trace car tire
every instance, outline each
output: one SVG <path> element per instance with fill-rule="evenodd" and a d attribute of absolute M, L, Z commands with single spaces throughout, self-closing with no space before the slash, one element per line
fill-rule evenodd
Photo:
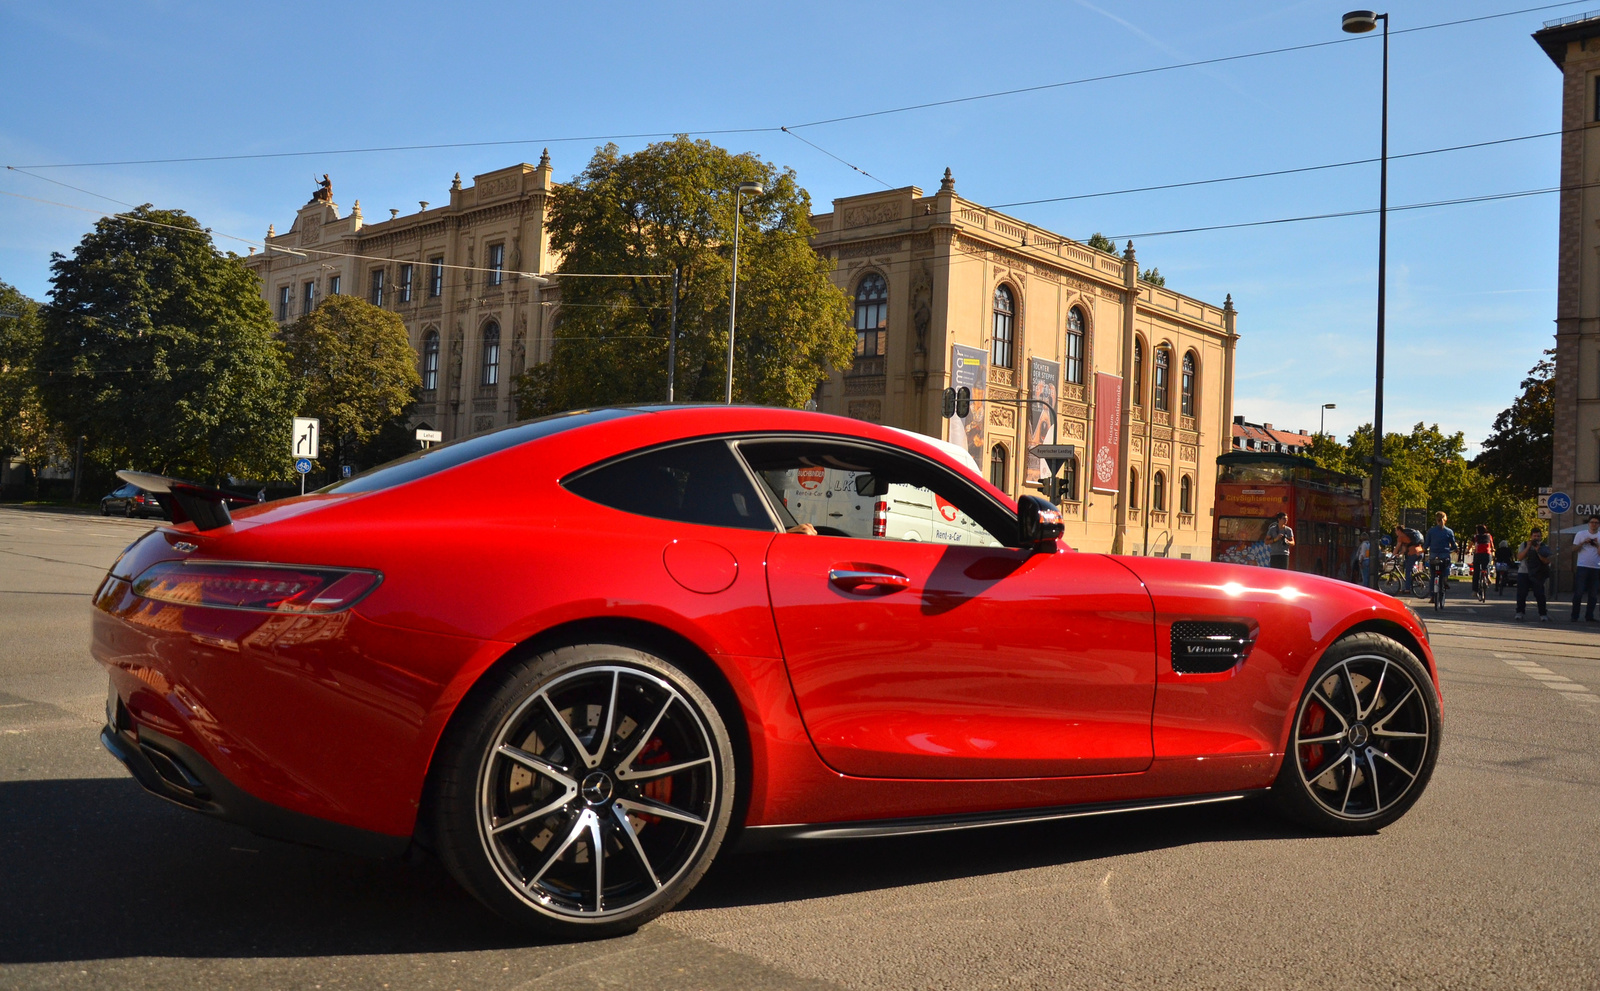
<path fill-rule="evenodd" d="M 135 506 L 130 499 L 125 505 L 125 516 L 130 519 L 135 518 L 136 514 Z"/>
<path fill-rule="evenodd" d="M 729 733 L 715 705 L 690 674 L 663 657 L 627 646 L 588 644 L 555 649 L 515 662 L 465 701 L 442 740 L 429 791 L 431 839 L 443 864 L 463 887 L 503 917 L 543 934 L 566 940 L 626 935 L 667 910 L 689 893 L 717 855 L 732 820 L 737 771 Z"/>
<path fill-rule="evenodd" d="M 1425 789 L 1437 759 L 1443 729 L 1436 685 L 1419 659 L 1399 642 L 1376 633 L 1357 633 L 1335 642 L 1318 662 L 1299 700 L 1280 772 L 1271 790 L 1279 809 L 1292 818 L 1322 832 L 1351 835 L 1374 832 L 1396 821 L 1409 810 Z"/>
<path fill-rule="evenodd" d="M 103 517 L 107 517 L 110 515 L 110 511 L 105 501 L 103 499 L 100 505 L 100 513 Z"/>

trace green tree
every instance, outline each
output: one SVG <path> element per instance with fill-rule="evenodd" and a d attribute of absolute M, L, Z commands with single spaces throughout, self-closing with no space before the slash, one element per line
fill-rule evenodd
<path fill-rule="evenodd" d="M 1494 421 L 1493 430 L 1473 464 L 1482 471 L 1510 486 L 1524 497 L 1534 497 L 1539 487 L 1551 485 L 1553 462 L 1553 425 L 1554 409 L 1552 380 L 1554 373 L 1553 350 L 1547 350 L 1521 383 L 1521 394 Z"/>
<path fill-rule="evenodd" d="M 1152 267 L 1143 271 L 1139 277 L 1141 281 L 1159 287 L 1164 287 L 1167 282 L 1156 267 Z"/>
<path fill-rule="evenodd" d="M 331 295 L 284 332 L 291 371 L 306 387 L 299 414 L 320 418 L 325 451 L 321 460 L 328 464 L 354 463 L 362 446 L 376 440 L 385 427 L 403 415 L 411 405 L 421 384 L 408 334 L 401 317 L 352 295 Z"/>
<path fill-rule="evenodd" d="M 42 405 L 35 375 L 36 356 L 44 334 L 38 304 L 0 280 L 0 464 L 10 459 L 20 460 L 32 469 L 37 493 L 38 472 L 52 461 L 65 456 L 58 431 L 54 429 Z"/>
<path fill-rule="evenodd" d="M 848 363 L 853 349 L 846 296 L 829 280 L 830 265 L 810 248 L 810 200 L 790 169 L 781 170 L 748 153 L 735 155 L 708 142 L 679 137 L 624 157 L 613 144 L 598 150 L 582 173 L 555 192 L 550 219 L 551 245 L 564 256 L 559 273 L 669 275 L 681 267 L 675 394 L 680 401 L 720 401 L 723 396 L 726 371 L 729 287 L 736 187 L 745 182 L 761 183 L 765 194 L 747 199 L 740 234 L 738 305 L 734 390 L 737 401 L 797 407 L 804 403 L 831 369 Z M 562 278 L 562 317 L 555 331 L 552 358 L 518 378 L 519 415 L 527 417 L 588 405 L 664 400 L 673 286 L 671 278 Z"/>
<path fill-rule="evenodd" d="M 1120 254 L 1114 242 L 1112 241 L 1102 233 L 1097 231 L 1090 236 L 1086 243 L 1088 247 L 1114 255 Z"/>
<path fill-rule="evenodd" d="M 284 440 L 298 396 L 257 278 L 234 255 L 217 252 L 207 231 L 182 211 L 157 210 L 147 204 L 127 213 L 100 220 L 69 257 L 52 255 L 52 291 L 36 362 L 36 376 L 44 409 L 69 438 L 85 437 L 85 455 L 108 468 L 123 467 L 218 480 L 227 475 L 269 479 L 285 473 Z"/>

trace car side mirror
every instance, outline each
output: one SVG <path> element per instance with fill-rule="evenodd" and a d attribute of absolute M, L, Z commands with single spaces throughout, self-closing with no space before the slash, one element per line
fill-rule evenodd
<path fill-rule="evenodd" d="M 888 493 L 888 483 L 872 473 L 863 472 L 856 475 L 854 481 L 855 492 L 859 495 L 865 497 L 880 497 Z"/>
<path fill-rule="evenodd" d="M 1057 542 L 1064 532 L 1064 524 L 1059 508 L 1039 496 L 1025 495 L 1018 498 L 1018 516 L 1019 532 L 1023 546 L 1039 552 L 1053 553 L 1058 550 Z"/>

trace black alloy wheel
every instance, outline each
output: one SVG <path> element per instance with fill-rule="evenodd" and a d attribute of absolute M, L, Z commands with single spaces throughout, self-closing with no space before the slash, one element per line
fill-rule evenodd
<path fill-rule="evenodd" d="M 591 938 L 628 933 L 668 909 L 690 891 L 716 855 L 732 818 L 735 766 L 729 734 L 713 703 L 688 674 L 661 657 L 628 647 L 583 644 L 538 655 L 507 670 L 496 691 L 480 698 L 452 724 L 434 794 L 435 832 L 442 861 L 461 884 L 489 906 L 514 921 L 562 938 Z"/>
<path fill-rule="evenodd" d="M 1345 834 L 1370 833 L 1395 821 L 1413 805 L 1425 788 L 1437 760 L 1442 728 L 1438 700 L 1432 679 L 1419 660 L 1396 641 L 1372 632 L 1346 637 L 1328 649 L 1308 683 L 1299 705 L 1282 767 L 1272 791 L 1285 813 L 1322 831 Z"/>

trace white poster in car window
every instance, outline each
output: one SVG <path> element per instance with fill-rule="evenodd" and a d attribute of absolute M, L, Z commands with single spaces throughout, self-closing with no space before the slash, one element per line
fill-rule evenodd
<path fill-rule="evenodd" d="M 952 344 L 952 357 L 950 387 L 958 391 L 964 387 L 971 390 L 971 406 L 967 417 L 955 416 L 948 421 L 948 441 L 965 446 L 976 464 L 982 465 L 987 463 L 985 452 L 985 416 L 983 403 L 986 387 L 988 354 L 984 349 Z"/>
<path fill-rule="evenodd" d="M 1034 447 L 1056 443 L 1056 407 L 1061 367 L 1060 363 L 1042 358 L 1029 358 L 1029 400 L 1027 418 L 1028 429 L 1024 467 L 1024 482 L 1038 484 L 1045 475 L 1045 467 L 1042 460 L 1032 454 Z"/>

